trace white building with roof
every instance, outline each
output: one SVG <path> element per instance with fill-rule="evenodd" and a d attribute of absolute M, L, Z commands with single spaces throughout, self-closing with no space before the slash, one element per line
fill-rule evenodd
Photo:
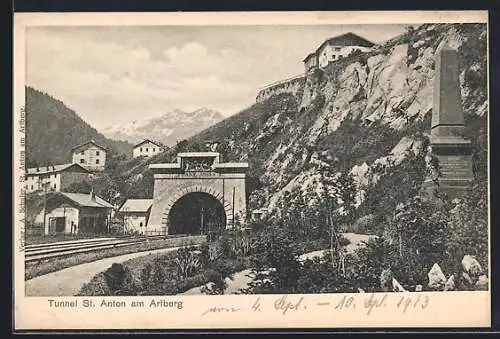
<path fill-rule="evenodd" d="M 146 226 L 149 218 L 149 215 L 153 201 L 152 199 L 127 199 L 123 204 L 118 211 L 119 215 L 123 217 L 124 225 L 124 233 L 129 234 L 147 234 L 147 230 Z"/>
<path fill-rule="evenodd" d="M 333 62 L 347 56 L 356 50 L 363 52 L 369 52 L 375 45 L 374 43 L 349 31 L 348 33 L 327 39 L 312 53 L 308 54 L 303 61 L 305 65 L 305 69 L 306 73 L 318 68 L 324 68 L 331 62 Z"/>
<path fill-rule="evenodd" d="M 154 141 L 147 139 L 146 139 L 133 146 L 133 158 L 140 157 L 148 157 L 153 156 L 164 151 L 165 150 L 165 146 L 164 146 L 159 142 Z"/>
<path fill-rule="evenodd" d="M 98 144 L 93 140 L 90 140 L 86 142 L 76 146 L 72 148 L 72 162 L 80 165 L 91 171 L 100 171 L 105 170 L 107 149 L 104 147 Z"/>
<path fill-rule="evenodd" d="M 26 169 L 25 178 L 26 193 L 30 193 L 38 191 L 44 192 L 59 191 L 63 191 L 72 184 L 77 182 L 81 182 L 87 179 L 90 173 L 87 169 L 79 165 L 80 164 L 67 164 L 47 166 L 42 166 Z"/>
<path fill-rule="evenodd" d="M 46 205 L 46 209 L 41 211 L 37 218 L 38 221 L 44 223 L 44 235 L 70 234 L 103 234 L 108 233 L 114 206 L 98 196 L 94 192 L 88 193 L 77 193 L 55 192 L 47 194 Z"/>

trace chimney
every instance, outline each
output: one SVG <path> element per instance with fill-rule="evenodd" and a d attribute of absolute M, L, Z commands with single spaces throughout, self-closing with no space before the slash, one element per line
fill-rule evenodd
<path fill-rule="evenodd" d="M 90 197 L 92 201 L 95 201 L 96 199 L 96 195 L 94 191 L 93 192 L 93 187 L 91 188 Z"/>

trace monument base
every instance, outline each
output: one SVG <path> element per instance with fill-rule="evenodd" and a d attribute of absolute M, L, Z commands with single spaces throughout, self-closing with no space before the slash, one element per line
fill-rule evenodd
<path fill-rule="evenodd" d="M 433 139 L 431 144 L 432 150 L 437 160 L 439 171 L 439 177 L 435 180 L 426 180 L 423 184 L 422 190 L 427 193 L 435 196 L 436 190 L 452 199 L 464 194 L 471 187 L 473 179 L 472 156 L 472 149 L 470 140 L 451 138 L 438 138 Z"/>
<path fill-rule="evenodd" d="M 464 195 L 467 191 L 472 185 L 472 180 L 456 180 L 438 179 L 437 181 L 427 180 L 422 183 L 421 194 L 429 198 L 436 198 L 440 196 L 440 195 L 444 195 L 451 199 L 458 198 Z"/>

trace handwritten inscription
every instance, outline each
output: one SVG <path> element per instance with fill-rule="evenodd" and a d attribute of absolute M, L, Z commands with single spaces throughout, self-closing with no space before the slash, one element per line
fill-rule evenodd
<path fill-rule="evenodd" d="M 274 311 L 284 315 L 291 313 L 308 311 L 310 309 L 328 309 L 332 311 L 339 311 L 360 309 L 368 315 L 370 315 L 377 310 L 393 309 L 404 314 L 410 309 L 420 310 L 424 310 L 430 305 L 430 299 L 428 295 L 406 295 L 398 296 L 386 294 L 371 293 L 362 295 L 354 294 L 350 296 L 344 295 L 333 301 L 331 296 L 325 298 L 325 300 L 308 303 L 307 298 L 303 296 L 283 295 L 274 300 L 270 305 L 268 300 L 265 304 L 260 296 L 246 308 L 237 308 L 225 306 L 214 306 L 202 312 L 202 315 L 213 313 L 232 313 L 246 310 L 251 312 Z"/>
<path fill-rule="evenodd" d="M 222 307 L 211 307 L 201 314 L 204 315 L 205 315 L 209 313 L 233 313 L 241 310 L 241 308 L 237 308 L 229 307 L 230 308 Z"/>
<path fill-rule="evenodd" d="M 275 310 L 282 312 L 282 314 L 286 314 L 289 311 L 296 311 L 300 309 L 301 308 L 306 309 L 306 306 L 302 304 L 304 298 L 302 297 L 300 298 L 296 301 L 290 301 L 287 299 L 288 295 L 283 295 L 282 297 L 278 299 L 274 302 L 274 306 Z"/>

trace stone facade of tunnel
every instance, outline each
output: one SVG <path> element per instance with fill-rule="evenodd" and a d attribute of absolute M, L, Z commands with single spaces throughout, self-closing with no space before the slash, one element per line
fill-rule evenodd
<path fill-rule="evenodd" d="M 233 218 L 236 214 L 243 221 L 246 217 L 246 183 L 245 172 L 248 167 L 248 163 L 222 163 L 220 153 L 214 152 L 190 152 L 188 153 L 178 153 L 176 163 L 153 164 L 149 166 L 154 175 L 154 185 L 153 202 L 147 226 L 147 234 L 169 234 L 169 214 L 172 207 L 178 200 L 187 194 L 195 192 L 202 192 L 207 193 L 216 198 L 224 207 L 226 218 L 226 228 L 234 227 Z"/>

